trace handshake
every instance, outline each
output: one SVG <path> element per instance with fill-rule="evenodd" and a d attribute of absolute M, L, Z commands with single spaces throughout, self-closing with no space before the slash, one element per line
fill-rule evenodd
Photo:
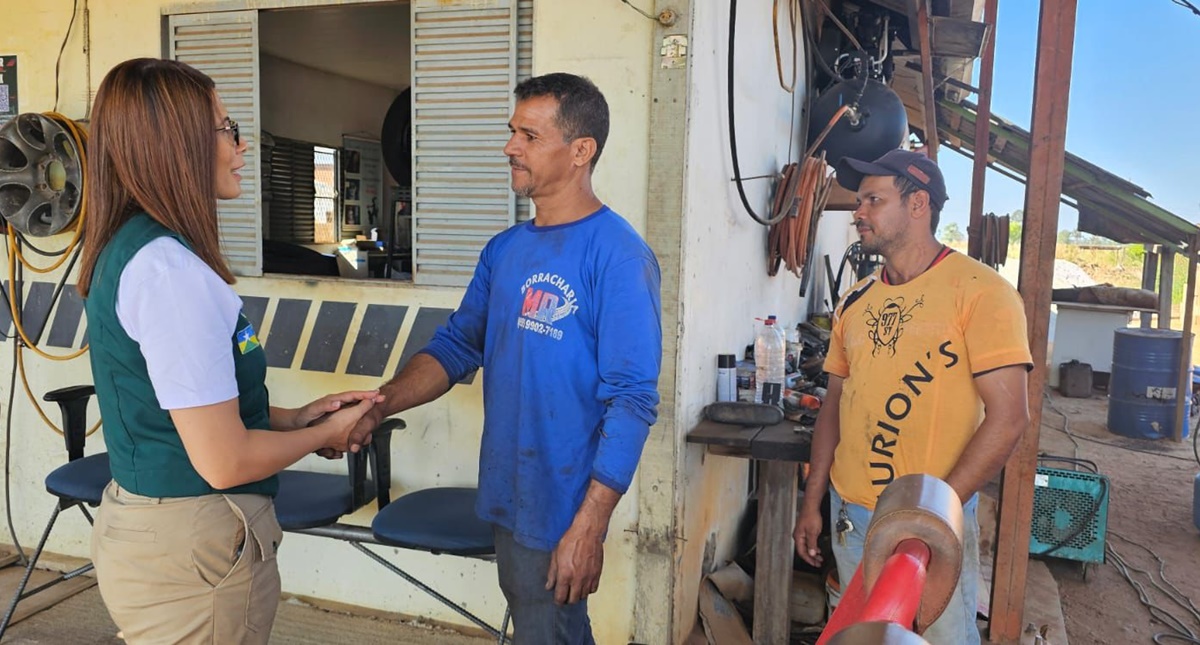
<path fill-rule="evenodd" d="M 292 410 L 292 421 L 287 424 L 292 429 L 308 427 L 321 430 L 325 438 L 325 445 L 316 452 L 327 459 L 339 459 L 347 452 L 357 452 L 370 443 L 372 434 L 382 419 L 382 409 L 376 406 L 385 400 L 378 390 L 364 391 L 350 391 L 324 396 L 300 408 Z"/>

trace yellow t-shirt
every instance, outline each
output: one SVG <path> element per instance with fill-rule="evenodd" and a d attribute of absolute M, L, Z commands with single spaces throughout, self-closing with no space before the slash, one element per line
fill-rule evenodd
<path fill-rule="evenodd" d="M 831 481 L 844 500 L 873 509 L 878 496 L 889 482 L 905 474 L 924 473 L 946 479 L 982 420 L 983 407 L 973 377 L 1001 367 L 1031 364 L 1023 304 L 1015 289 L 990 268 L 962 254 L 951 253 L 924 273 L 903 285 L 886 284 L 878 272 L 853 286 L 836 312 L 825 371 L 845 379 L 840 404 L 840 436 L 831 471 Z"/>

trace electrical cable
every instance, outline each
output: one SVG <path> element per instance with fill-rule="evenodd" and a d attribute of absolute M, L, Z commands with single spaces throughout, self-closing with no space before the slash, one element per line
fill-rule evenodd
<path fill-rule="evenodd" d="M 18 234 L 11 223 L 7 224 L 8 269 L 10 290 L 8 304 L 15 331 L 15 336 L 24 342 L 25 346 L 44 358 L 56 361 L 68 361 L 83 355 L 88 349 L 87 345 L 75 352 L 64 355 L 49 354 L 38 347 L 39 338 L 31 341 L 24 328 L 23 318 L 18 308 L 22 298 L 23 279 L 17 279 L 16 270 L 27 268 L 36 273 L 45 274 L 56 270 L 69 261 L 67 269 L 63 272 L 47 310 L 47 315 L 53 308 L 82 248 L 83 231 L 88 209 L 86 186 L 82 186 L 82 196 L 71 240 L 61 253 L 61 257 L 48 267 L 37 267 L 26 261 L 20 247 L 25 238 Z M 74 121 L 56 112 L 43 114 L 65 128 L 73 139 L 82 166 L 86 167 L 86 155 L 87 135 Z M 34 396 L 30 398 L 42 417 L 57 432 L 61 432 L 42 411 Z"/>
<path fill-rule="evenodd" d="M 1047 387 L 1044 392 L 1043 401 L 1056 413 L 1063 419 L 1064 427 L 1059 427 L 1042 420 L 1041 426 L 1061 432 L 1067 435 L 1075 445 L 1075 452 L 1077 457 L 1079 445 L 1076 440 L 1082 440 L 1109 447 L 1191 463 L 1193 459 L 1161 452 L 1146 450 L 1110 442 L 1072 433 L 1069 428 L 1069 420 L 1067 415 L 1054 404 L 1049 388 Z M 1196 449 L 1195 436 L 1193 436 L 1194 442 L 1194 453 Z M 1200 464 L 1200 455 L 1196 461 Z"/>
<path fill-rule="evenodd" d="M 775 217 L 766 219 L 761 218 L 750 204 L 746 195 L 738 159 L 737 147 L 734 90 L 735 56 L 736 46 L 736 21 L 738 0 L 730 0 L 730 8 L 728 50 L 727 89 L 729 135 L 731 156 L 734 173 L 733 177 L 742 205 L 754 221 L 765 226 L 773 225 L 786 216 L 786 212 L 778 213 Z"/>
<path fill-rule="evenodd" d="M 841 105 L 822 131 L 807 148 L 805 155 L 806 158 L 811 157 L 816 150 L 840 120 L 844 116 L 852 110 L 851 106 L 856 104 L 862 95 L 861 90 L 851 104 Z"/>
<path fill-rule="evenodd" d="M 1197 7 L 1187 0 L 1172 0 L 1173 3 L 1177 5 L 1185 8 L 1190 10 L 1194 15 L 1200 16 L 1200 11 Z"/>
<path fill-rule="evenodd" d="M 1189 464 L 1193 463 L 1193 458 L 1182 457 L 1161 452 L 1146 450 L 1109 442 L 1081 435 L 1072 435 L 1074 437 L 1092 443 L 1123 450 L 1186 462 Z M 1042 421 L 1041 425 L 1046 428 L 1066 433 L 1063 429 L 1059 427 L 1046 422 Z"/>
<path fill-rule="evenodd" d="M 773 204 L 773 209 L 788 215 L 770 228 L 768 235 L 768 276 L 777 275 L 781 262 L 791 273 L 804 280 L 807 270 L 806 262 L 815 234 L 816 225 L 823 210 L 832 184 L 832 179 L 822 153 L 820 157 L 806 156 L 802 166 L 798 167 L 791 163 L 785 171 L 785 178 Z"/>
<path fill-rule="evenodd" d="M 1154 602 L 1143 584 L 1134 579 L 1130 571 L 1143 574 L 1154 588 L 1189 613 L 1196 622 L 1200 624 L 1200 613 L 1195 604 L 1165 576 L 1166 562 L 1152 549 L 1109 529 L 1107 534 L 1144 550 L 1156 560 L 1159 566 L 1159 577 L 1166 586 L 1160 585 L 1150 572 L 1132 566 L 1110 541 L 1106 541 L 1105 548 L 1108 561 L 1137 593 L 1141 604 L 1146 607 L 1152 618 L 1170 627 L 1174 632 L 1162 632 L 1152 635 L 1152 641 L 1157 644 L 1165 645 L 1168 640 L 1196 645 L 1200 645 L 1200 637 L 1181 620 Z M 1112 447 L 1191 462 L 1190 459 L 1122 446 L 1071 433 L 1067 416 L 1054 405 L 1052 398 L 1047 390 L 1044 400 L 1064 420 L 1064 427 L 1060 429 L 1043 422 L 1045 426 L 1062 431 L 1071 438 L 1078 454 L 1077 438 Z M 1059 457 L 1052 455 L 1039 455 L 1039 461 L 1062 462 L 1084 467 L 1099 475 L 1096 463 L 1088 459 Z M 1035 555 L 1047 555 L 1076 538 L 1076 533 L 1052 549 Z M 1100 505 L 1098 499 L 1091 516 L 1083 526 L 1089 525 Z M 1104 496 L 1108 493 L 1109 487 L 1106 479 L 1101 479 Z M 1196 452 L 1195 429 L 1193 435 L 1193 448 Z"/>
<path fill-rule="evenodd" d="M 801 20 L 805 35 L 806 43 L 812 53 L 807 57 L 817 61 L 824 72 L 831 77 L 831 83 L 837 82 L 837 74 L 821 54 L 818 46 L 815 41 L 815 36 L 807 24 L 807 21 Z M 813 77 L 810 74 L 809 78 Z"/>
<path fill-rule="evenodd" d="M 1074 445 L 1073 457 L 1079 458 L 1079 444 L 1074 434 L 1070 432 L 1069 423 L 1069 417 L 1056 406 L 1048 387 L 1043 391 L 1043 400 L 1055 413 L 1059 414 L 1063 421 L 1063 426 L 1062 430 L 1068 437 Z"/>
<path fill-rule="evenodd" d="M 66 248 L 54 251 L 48 251 L 41 249 L 30 242 L 29 238 L 19 231 L 15 232 L 19 238 L 22 245 L 28 248 L 36 254 L 45 257 L 58 257 L 62 255 L 66 252 Z"/>
<path fill-rule="evenodd" d="M 72 13 L 67 30 L 64 36 L 56 62 L 55 69 L 55 92 L 54 111 L 57 112 L 59 103 L 60 87 L 60 74 L 62 58 L 72 30 L 78 10 L 78 0 L 74 0 Z"/>
<path fill-rule="evenodd" d="M 1099 474 L 1099 470 L 1097 464 L 1092 460 L 1077 458 L 1071 458 L 1047 454 L 1042 454 L 1038 455 L 1038 462 L 1044 461 L 1048 462 L 1063 463 L 1069 464 L 1075 466 L 1081 466 L 1093 474 Z"/>
<path fill-rule="evenodd" d="M 23 280 L 18 280 L 15 272 L 17 268 L 23 268 L 25 266 L 13 260 L 19 253 L 16 247 L 17 242 L 15 236 L 11 234 L 11 224 L 8 238 L 9 258 L 10 310 L 15 330 L 20 340 L 24 342 L 26 346 L 39 356 L 54 361 L 68 361 L 79 357 L 88 351 L 89 346 L 85 345 L 77 351 L 64 355 L 54 355 L 41 350 L 34 341 L 32 341 L 26 333 L 17 304 L 21 299 Z M 51 309 L 47 309 L 47 318 L 49 313 Z M 63 280 L 67 276 L 64 272 Z"/>
<path fill-rule="evenodd" d="M 656 22 L 660 22 L 659 16 L 655 16 L 648 13 L 636 6 L 631 3 L 630 0 L 621 0 L 621 2 L 627 5 L 636 12 L 643 16 Z"/>
<path fill-rule="evenodd" d="M 23 388 L 30 402 L 41 419 L 50 429 L 61 436 L 65 431 L 56 425 L 45 412 L 31 388 L 25 368 L 22 350 L 26 346 L 36 353 L 54 360 L 65 361 L 80 356 L 90 348 L 87 344 L 77 352 L 66 356 L 54 356 L 46 354 L 36 347 L 36 343 L 40 341 L 40 334 L 45 332 L 46 325 L 42 325 L 37 339 L 31 341 L 24 331 L 21 314 L 18 307 L 23 289 L 23 265 L 14 262 L 13 246 L 15 241 L 10 234 L 8 247 L 9 253 L 8 257 L 11 295 L 8 302 L 15 328 L 17 332 L 13 340 L 17 348 L 14 360 L 14 380 L 16 374 L 20 374 Z M 53 309 L 83 247 L 78 245 L 70 258 L 70 263 L 60 278 L 46 310 L 48 315 Z M 87 432 L 85 436 L 90 436 L 102 426 L 101 418 Z M 20 274 L 15 274 L 14 269 L 22 270 Z"/>
<path fill-rule="evenodd" d="M 5 501 L 6 516 L 12 544 L 17 551 L 19 561 L 23 564 L 27 563 L 27 557 L 24 550 L 21 546 L 16 531 L 12 512 L 11 481 L 11 461 L 13 414 L 17 370 L 15 366 L 19 352 L 19 341 L 14 340 L 13 344 L 14 352 L 14 368 L 10 376 L 10 383 L 8 401 L 6 412 L 4 464 Z"/>
<path fill-rule="evenodd" d="M 855 49 L 866 52 L 855 36 L 850 31 L 835 15 L 825 0 L 817 0 L 817 2 L 834 23 L 843 33 L 855 48 Z"/>
<path fill-rule="evenodd" d="M 795 90 L 797 67 L 797 17 L 799 9 L 799 0 L 785 0 L 788 4 L 791 27 L 792 61 L 792 78 L 790 82 L 784 80 L 778 24 L 778 8 L 780 0 L 773 0 L 772 7 L 772 18 L 774 49 L 778 76 L 781 88 L 791 95 Z"/>
<path fill-rule="evenodd" d="M 1063 538 L 1057 541 L 1052 546 L 1045 550 L 1036 552 L 1031 550 L 1030 555 L 1049 556 L 1066 547 L 1090 527 L 1099 514 L 1100 510 L 1108 500 L 1109 483 L 1106 477 L 1101 476 L 1098 480 L 1100 487 L 1100 493 L 1093 501 L 1093 505 L 1089 513 L 1075 524 L 1074 528 Z M 1064 458 L 1051 458 L 1052 462 L 1060 460 L 1074 462 L 1087 460 L 1071 460 Z M 1042 457 L 1038 456 L 1041 462 Z"/>
<path fill-rule="evenodd" d="M 34 251 L 42 255 L 59 255 L 59 259 L 47 267 L 38 267 L 28 262 L 20 251 L 20 246 L 16 246 L 17 257 L 21 263 L 35 273 L 44 274 L 52 272 L 60 267 L 67 259 L 68 254 L 79 245 L 82 239 L 83 225 L 87 211 L 87 198 L 86 185 L 81 185 L 81 198 L 74 232 L 67 246 L 60 253 L 52 254 L 36 249 Z M 75 147 L 79 154 L 79 160 L 81 167 L 86 167 L 87 161 L 86 149 L 87 141 L 87 135 L 74 121 L 56 112 L 46 112 L 44 116 L 54 121 L 67 130 L 74 141 Z M 7 224 L 10 246 L 16 233 L 12 225 Z"/>
<path fill-rule="evenodd" d="M 1114 531 L 1109 531 L 1110 535 L 1147 552 L 1155 559 L 1159 566 L 1159 575 L 1166 587 L 1158 583 L 1151 572 L 1130 565 L 1128 561 L 1115 547 L 1111 542 L 1107 543 L 1106 550 L 1110 563 L 1138 594 L 1139 602 L 1146 607 L 1153 619 L 1165 624 L 1175 631 L 1155 633 L 1152 637 L 1153 642 L 1163 644 L 1165 639 L 1194 644 L 1200 644 L 1200 638 L 1182 620 L 1154 602 L 1143 584 L 1133 578 L 1131 571 L 1145 576 L 1152 587 L 1190 614 L 1195 621 L 1200 623 L 1200 613 L 1193 602 L 1174 585 L 1165 575 L 1166 563 L 1153 549 L 1125 537 Z"/>

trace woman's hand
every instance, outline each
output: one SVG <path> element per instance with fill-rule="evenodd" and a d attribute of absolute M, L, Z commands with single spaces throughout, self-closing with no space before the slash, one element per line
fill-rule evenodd
<path fill-rule="evenodd" d="M 293 411 L 293 418 L 288 429 L 297 429 L 312 425 L 316 422 L 321 421 L 324 416 L 338 411 L 347 405 L 370 399 L 377 399 L 382 400 L 377 389 L 368 391 L 350 391 L 327 395 Z"/>
<path fill-rule="evenodd" d="M 325 445 L 319 452 L 324 455 L 328 455 L 331 451 L 335 453 L 343 453 L 354 449 L 350 444 L 350 439 L 360 420 L 372 410 L 377 403 L 382 402 L 383 397 L 377 394 L 373 397 L 361 399 L 354 403 L 341 405 L 338 411 L 330 413 L 316 425 L 326 433 Z M 370 442 L 368 434 L 365 441 Z"/>

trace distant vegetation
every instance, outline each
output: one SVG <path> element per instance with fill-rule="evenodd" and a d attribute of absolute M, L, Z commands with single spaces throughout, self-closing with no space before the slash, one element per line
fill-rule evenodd
<path fill-rule="evenodd" d="M 1141 288 L 1145 250 L 1142 244 L 1122 245 L 1105 238 L 1075 230 L 1058 232 L 1056 258 L 1074 263 L 1082 269 L 1098 283 L 1106 283 L 1122 287 Z M 1009 213 L 1009 262 L 1015 262 L 1019 258 L 1023 221 L 1023 211 L 1019 209 Z M 1185 258 L 1176 256 L 1174 264 L 1174 278 L 1172 287 L 1172 300 L 1177 306 L 1182 303 L 1185 295 L 1188 265 Z M 939 229 L 938 239 L 952 246 L 965 248 L 966 236 L 959 225 L 950 221 Z"/>

